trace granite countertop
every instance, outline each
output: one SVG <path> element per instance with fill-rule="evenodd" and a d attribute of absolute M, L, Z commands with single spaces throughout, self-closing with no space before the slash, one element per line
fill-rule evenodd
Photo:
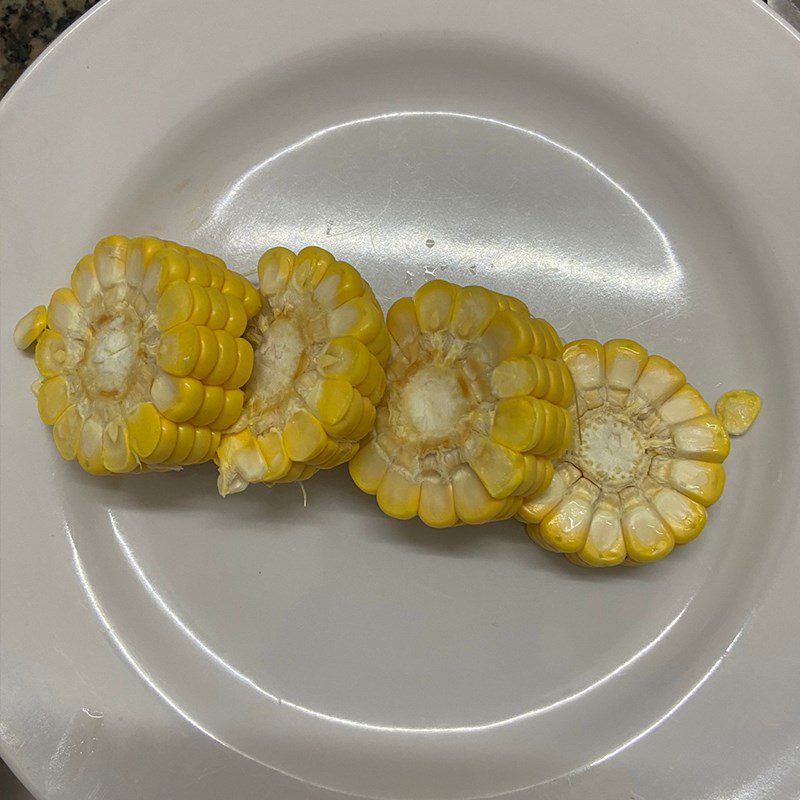
<path fill-rule="evenodd" d="M 0 97 L 2 97 L 24 70 L 43 50 L 55 38 L 98 0 L 0 0 Z"/>

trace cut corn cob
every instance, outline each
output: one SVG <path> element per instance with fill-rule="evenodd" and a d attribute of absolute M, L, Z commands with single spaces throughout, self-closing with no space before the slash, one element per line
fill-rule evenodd
<path fill-rule="evenodd" d="M 596 567 L 655 561 L 668 554 L 676 544 L 684 544 L 698 535 L 706 522 L 706 508 L 718 499 L 725 483 L 722 463 L 729 453 L 729 438 L 721 421 L 675 365 L 630 340 L 618 339 L 602 344 L 592 340 L 578 340 L 566 346 L 563 357 L 575 383 L 575 400 L 570 409 L 576 435 L 572 445 L 556 465 L 554 479 L 546 491 L 533 493 L 525 499 L 518 513 L 533 540 L 547 549 L 564 553 L 575 564 Z"/>
<path fill-rule="evenodd" d="M 751 390 L 732 390 L 723 394 L 718 400 L 715 407 L 716 414 L 720 417 L 727 433 L 734 436 L 740 436 L 747 432 L 760 412 L 762 402 L 760 396 Z"/>
<path fill-rule="evenodd" d="M 447 527 L 465 523 L 476 524 L 515 515 L 525 494 L 545 488 L 552 476 L 551 459 L 564 451 L 570 440 L 571 422 L 565 409 L 572 399 L 572 380 L 561 358 L 562 343 L 549 323 L 533 317 L 521 301 L 475 286 L 461 287 L 435 279 L 393 305 L 386 318 L 392 342 L 386 395 L 378 407 L 376 425 L 349 466 L 352 479 L 363 491 L 376 495 L 379 506 L 389 516 L 405 519 L 417 516 L 431 527 Z"/>
<path fill-rule="evenodd" d="M 328 251 L 315 247 L 305 247 L 297 255 L 284 248 L 269 249 L 259 260 L 258 271 L 263 305 L 260 313 L 251 321 L 246 334 L 255 351 L 252 377 L 245 387 L 244 411 L 237 425 L 224 436 L 216 457 L 219 470 L 218 487 L 222 496 L 245 489 L 248 484 L 302 481 L 323 468 L 330 468 L 349 460 L 358 449 L 358 443 L 373 427 L 376 405 L 385 389 L 384 365 L 389 355 L 389 339 L 383 314 L 368 284 L 351 265 L 336 260 Z"/>
<path fill-rule="evenodd" d="M 237 420 L 244 400 L 241 386 L 250 376 L 253 348 L 241 337 L 249 318 L 260 309 L 260 295 L 244 277 L 227 269 L 222 260 L 191 248 L 149 237 L 129 239 L 117 235 L 100 240 L 92 254 L 81 259 L 72 273 L 71 288 L 57 289 L 45 311 L 39 306 L 22 319 L 15 330 L 15 341 L 22 349 L 36 342 L 35 362 L 42 377 L 35 385 L 40 417 L 52 427 L 56 447 L 65 459 L 75 459 L 91 474 L 126 473 L 142 469 L 173 468 L 212 459 L 225 429 Z"/>

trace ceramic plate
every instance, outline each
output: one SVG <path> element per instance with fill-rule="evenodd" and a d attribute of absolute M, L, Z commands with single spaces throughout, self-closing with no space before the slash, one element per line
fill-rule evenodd
<path fill-rule="evenodd" d="M 2 257 L 2 755 L 39 797 L 70 799 L 472 798 L 502 795 L 552 800 L 791 798 L 800 794 L 800 536 L 798 531 L 800 342 L 800 40 L 759 3 L 742 0 L 611 0 L 601 3 L 422 0 L 310 2 L 110 0 L 85 17 L 42 56 L 0 105 L 0 214 Z M 14 320 L 64 282 L 77 258 L 105 233 L 153 233 L 215 252 L 246 273 L 266 246 L 317 243 L 363 268 L 384 308 L 434 275 L 518 294 L 569 338 L 630 336 L 674 360 L 712 401 L 726 388 L 754 387 L 765 399 L 754 430 L 733 445 L 726 492 L 700 539 L 650 568 L 582 571 L 531 543 L 517 522 L 441 531 L 385 518 L 340 468 L 309 481 L 306 507 L 299 487 L 259 488 L 222 500 L 216 495 L 214 467 L 125 479 L 93 479 L 58 458 L 29 393 L 35 365 L 10 344 Z"/>

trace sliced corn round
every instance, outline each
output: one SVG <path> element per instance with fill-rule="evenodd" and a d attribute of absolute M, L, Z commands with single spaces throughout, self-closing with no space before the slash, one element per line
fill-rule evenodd
<path fill-rule="evenodd" d="M 573 397 L 572 379 L 560 357 L 562 345 L 555 331 L 543 320 L 533 319 L 524 303 L 477 286 L 461 287 L 436 279 L 422 286 L 413 297 L 398 299 L 387 315 L 392 350 L 387 369 L 387 390 L 377 409 L 376 425 L 348 466 L 353 480 L 362 490 L 375 496 L 382 511 L 401 520 L 417 516 L 427 525 L 440 528 L 463 524 L 477 524 L 514 515 L 525 494 L 543 489 L 552 479 L 551 458 L 562 454 L 570 441 L 571 423 L 566 408 Z"/>
<path fill-rule="evenodd" d="M 656 561 L 699 534 L 706 522 L 706 508 L 718 499 L 725 483 L 722 463 L 729 453 L 729 437 L 723 424 L 676 366 L 661 356 L 651 355 L 637 342 L 617 338 L 603 345 L 593 340 L 579 340 L 567 345 L 562 356 L 574 380 L 575 398 L 569 409 L 575 433 L 571 447 L 556 463 L 554 480 L 545 491 L 534 492 L 525 498 L 517 517 L 526 523 L 530 538 L 547 549 L 566 554 L 571 562 L 584 566 L 597 567 Z"/>
<path fill-rule="evenodd" d="M 252 375 L 244 385 L 244 404 L 241 417 L 231 432 L 223 436 L 215 459 L 219 469 L 218 488 L 222 496 L 244 490 L 250 483 L 274 483 L 304 480 L 319 469 L 330 468 L 349 460 L 375 421 L 375 406 L 385 389 L 384 365 L 388 356 L 389 339 L 383 314 L 368 284 L 353 267 L 320 248 L 308 246 L 296 254 L 280 246 L 266 251 L 259 261 L 258 270 L 262 303 L 260 312 L 251 320 L 244 336 L 252 343 Z M 241 386 L 243 373 L 233 368 L 228 375 L 211 375 L 207 380 L 222 378 L 225 386 Z"/>
<path fill-rule="evenodd" d="M 227 269 L 219 259 L 190 248 L 150 237 L 128 238 L 113 235 L 100 241 L 92 254 L 81 259 L 72 273 L 71 287 L 57 289 L 47 307 L 39 306 L 22 319 L 15 330 L 15 341 L 22 349 L 36 342 L 36 364 L 43 378 L 37 385 L 39 414 L 44 422 L 53 426 L 53 438 L 61 455 L 94 474 L 126 473 L 143 469 L 171 468 L 212 459 L 220 439 L 219 432 L 235 422 L 242 405 L 241 384 L 248 378 L 252 365 L 252 346 L 240 336 L 246 322 L 260 307 L 259 293 L 244 277 Z"/>

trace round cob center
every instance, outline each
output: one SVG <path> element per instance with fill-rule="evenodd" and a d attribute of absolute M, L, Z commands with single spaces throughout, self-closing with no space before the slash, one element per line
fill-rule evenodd
<path fill-rule="evenodd" d="M 403 384 L 394 389 L 395 403 L 402 426 L 414 433 L 421 443 L 432 445 L 441 444 L 452 438 L 458 439 L 464 419 L 468 416 L 474 404 L 462 377 L 451 368 L 437 364 L 428 364 L 414 371 Z"/>
<path fill-rule="evenodd" d="M 615 491 L 635 483 L 647 472 L 649 460 L 646 449 L 646 438 L 633 419 L 621 412 L 614 412 L 606 406 L 588 411 L 580 418 L 571 459 L 586 477 L 601 488 Z"/>
<path fill-rule="evenodd" d="M 295 380 L 303 371 L 306 363 L 306 341 L 296 318 L 285 316 L 278 316 L 266 329 L 256 355 L 250 391 L 258 395 L 260 402 L 266 407 L 272 407 L 281 403 L 291 391 Z"/>
<path fill-rule="evenodd" d="M 84 354 L 84 386 L 88 395 L 95 397 L 101 396 L 111 399 L 120 399 L 125 396 L 133 384 L 137 365 L 140 364 L 143 327 L 138 315 L 130 308 L 126 308 L 116 315 L 102 317 L 93 325 L 92 336 Z"/>

